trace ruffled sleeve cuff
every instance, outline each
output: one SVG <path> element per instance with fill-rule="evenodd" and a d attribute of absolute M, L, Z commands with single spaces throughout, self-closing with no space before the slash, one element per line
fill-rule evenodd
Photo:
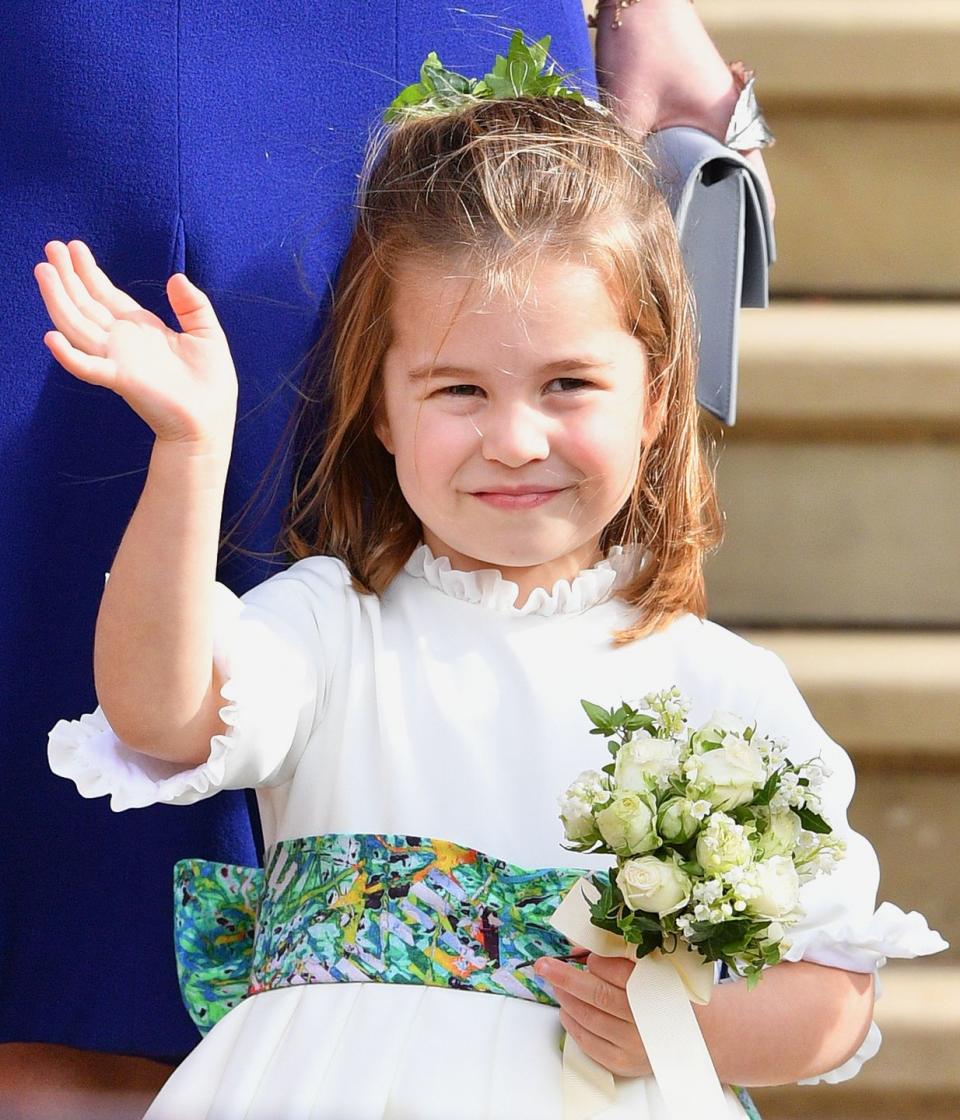
<path fill-rule="evenodd" d="M 48 759 L 51 771 L 74 782 L 82 797 L 110 796 L 111 810 L 118 811 L 161 803 L 188 805 L 226 788 L 245 788 L 287 781 L 308 737 L 318 699 L 318 665 L 296 632 L 258 602 L 244 602 L 224 585 L 216 583 L 214 611 L 214 661 L 225 680 L 219 693 L 226 702 L 218 711 L 227 731 L 211 737 L 209 757 L 200 765 L 185 768 L 132 749 L 115 734 L 100 706 L 76 720 L 60 720 L 48 734 Z"/>
<path fill-rule="evenodd" d="M 888 957 L 909 958 L 933 954 L 947 948 L 948 944 L 937 932 L 930 929 L 923 915 L 915 911 L 907 913 L 889 902 L 884 902 L 867 921 L 858 923 L 840 919 L 807 929 L 786 931 L 791 944 L 783 959 L 789 961 L 807 960 L 859 972 L 868 972 L 883 967 Z"/>
<path fill-rule="evenodd" d="M 882 1035 L 875 1021 L 873 1021 L 864 1040 L 854 1055 L 839 1067 L 808 1079 L 803 1079 L 796 1083 L 803 1085 L 814 1085 L 822 1082 L 832 1084 L 848 1080 L 857 1075 L 865 1062 L 876 1055 L 880 1048 L 882 1040 Z"/>
<path fill-rule="evenodd" d="M 908 913 L 885 901 L 868 920 L 858 923 L 841 920 L 797 932 L 787 931 L 792 943 L 783 960 L 791 961 L 806 960 L 859 972 L 874 972 L 883 966 L 890 957 L 907 959 L 936 953 L 948 947 L 947 942 L 935 931 L 929 928 L 923 916 L 914 910 Z M 843 1065 L 809 1079 L 802 1080 L 798 1084 L 837 1083 L 855 1077 L 865 1062 L 876 1055 L 882 1042 L 882 1034 L 874 1021 L 858 1050 Z M 877 999 L 882 994 L 878 978 L 876 988 Z"/>

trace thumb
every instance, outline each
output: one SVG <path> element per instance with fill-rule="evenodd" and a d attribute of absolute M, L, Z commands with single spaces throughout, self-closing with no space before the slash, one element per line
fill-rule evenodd
<path fill-rule="evenodd" d="M 221 328 L 209 299 L 202 291 L 192 284 L 184 273 L 176 273 L 167 281 L 167 293 L 169 301 L 183 331 L 192 335 L 203 337 L 221 333 Z"/>

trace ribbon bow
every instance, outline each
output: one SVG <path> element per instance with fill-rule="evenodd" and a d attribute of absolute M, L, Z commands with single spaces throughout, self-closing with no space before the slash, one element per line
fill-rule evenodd
<path fill-rule="evenodd" d="M 574 943 L 604 957 L 621 956 L 636 962 L 626 987 L 628 1001 L 660 1091 L 669 1112 L 677 1120 L 696 1116 L 699 1120 L 716 1120 L 729 1115 L 725 1097 L 690 1002 L 705 1004 L 711 999 L 715 967 L 693 950 L 681 945 L 671 954 L 657 950 L 637 960 L 635 947 L 620 936 L 592 925 L 590 907 L 601 895 L 586 875 L 573 886 L 549 920 L 553 926 Z M 612 1074 L 586 1055 L 569 1034 L 563 1048 L 564 1120 L 586 1120 L 614 1102 L 617 1092 Z"/>

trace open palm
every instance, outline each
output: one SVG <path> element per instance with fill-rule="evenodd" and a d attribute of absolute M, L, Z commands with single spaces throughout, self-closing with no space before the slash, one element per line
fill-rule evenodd
<path fill-rule="evenodd" d="M 47 332 L 43 339 L 59 363 L 77 378 L 113 390 L 125 400 L 161 440 L 205 444 L 230 444 L 236 415 L 237 379 L 227 341 L 208 298 L 180 272 L 169 278 L 166 295 L 183 331 L 170 330 L 161 320 L 111 283 L 84 242 L 73 240 L 68 245 L 56 240 L 45 245 L 47 261 L 36 264 L 34 274 L 55 330 Z"/>

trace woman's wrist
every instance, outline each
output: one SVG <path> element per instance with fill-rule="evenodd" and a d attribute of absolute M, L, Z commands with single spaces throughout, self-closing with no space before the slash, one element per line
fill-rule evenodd
<path fill-rule="evenodd" d="M 597 10 L 597 67 L 600 83 L 613 96 L 628 124 L 644 132 L 684 125 L 701 129 L 722 142 L 741 88 L 704 28 L 690 0 L 641 0 L 619 10 L 620 26 L 612 26 L 617 11 L 615 1 L 602 0 Z"/>

